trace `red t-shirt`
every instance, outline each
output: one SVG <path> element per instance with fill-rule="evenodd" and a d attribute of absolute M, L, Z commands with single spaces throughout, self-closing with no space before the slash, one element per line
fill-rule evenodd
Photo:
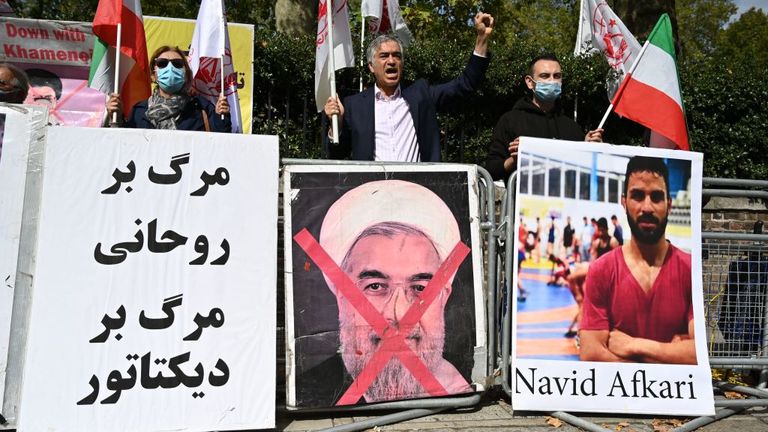
<path fill-rule="evenodd" d="M 670 244 L 668 251 L 659 273 L 650 291 L 645 293 L 633 276 L 624 259 L 621 246 L 615 249 L 600 258 L 590 265 L 586 279 L 582 318 L 580 328 L 586 330 L 608 330 L 617 329 L 633 337 L 639 337 L 662 342 L 670 342 L 675 335 L 688 334 L 688 323 L 693 319 L 691 273 L 691 256 Z"/>

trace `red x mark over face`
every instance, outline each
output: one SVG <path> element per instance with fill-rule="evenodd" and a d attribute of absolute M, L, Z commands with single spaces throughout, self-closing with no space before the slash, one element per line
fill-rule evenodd
<path fill-rule="evenodd" d="M 394 355 L 405 366 L 426 392 L 432 396 L 443 396 L 449 394 L 417 353 L 413 351 L 405 340 L 447 283 L 471 250 L 460 241 L 441 265 L 419 297 L 418 301 L 414 301 L 400 320 L 397 328 L 392 327 L 385 318 L 305 228 L 295 235 L 294 239 L 337 289 L 337 295 L 343 295 L 347 300 L 371 327 L 381 340 L 379 347 L 336 405 L 346 405 L 355 404 L 362 397 L 379 374 Z"/>

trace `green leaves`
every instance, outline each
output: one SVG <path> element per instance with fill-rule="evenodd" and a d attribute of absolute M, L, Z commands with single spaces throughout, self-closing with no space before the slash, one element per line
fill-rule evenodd
<path fill-rule="evenodd" d="M 522 80 L 530 59 L 548 50 L 559 56 L 564 74 L 563 108 L 567 114 L 578 108 L 578 121 L 584 130 L 595 129 L 609 103 L 604 86 L 611 72 L 601 55 L 572 57 L 578 23 L 579 0 L 399 0 L 403 15 L 417 42 L 406 51 L 405 81 L 410 82 L 423 77 L 436 84 L 454 79 L 464 67 L 476 38 L 471 19 L 479 9 L 493 14 L 496 23 L 490 46 L 493 58 L 479 94 L 464 101 L 449 114 L 440 115 L 445 161 L 483 163 L 495 122 L 527 91 Z M 723 177 L 768 178 L 768 109 L 764 103 L 768 98 L 764 72 L 768 67 L 768 16 L 760 10 L 751 10 L 726 26 L 736 10 L 732 0 L 656 0 L 643 2 L 616 0 L 609 3 L 638 37 L 644 36 L 661 13 L 676 10 L 681 48 L 679 71 L 692 147 L 705 154 L 705 175 Z M 311 31 L 292 36 L 276 32 L 276 4 L 274 0 L 225 0 L 229 21 L 256 24 L 254 76 L 254 133 L 279 134 L 283 157 L 319 158 L 324 127 L 315 109 L 314 90 L 315 35 L 313 18 Z M 98 0 L 9 0 L 21 17 L 88 21 L 92 19 Z M 195 18 L 200 0 L 146 0 L 141 3 L 146 15 Z M 606 125 L 606 142 L 635 145 L 643 142 L 645 129 L 611 114 Z M 341 96 L 357 92 L 361 75 L 369 86 L 371 77 L 364 65 L 337 72 L 337 87 Z M 350 12 L 355 52 L 359 57 L 360 0 L 350 0 Z M 315 16 L 317 0 L 306 0 L 307 15 Z M 288 1 L 297 8 L 303 6 L 301 0 Z"/>

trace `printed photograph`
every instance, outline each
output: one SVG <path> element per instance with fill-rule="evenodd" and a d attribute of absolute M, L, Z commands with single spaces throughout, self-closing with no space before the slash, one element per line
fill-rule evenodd
<path fill-rule="evenodd" d="M 290 173 L 290 205 L 284 206 L 291 216 L 290 224 L 292 267 L 286 277 L 292 279 L 292 316 L 285 317 L 295 344 L 291 373 L 295 373 L 295 407 L 307 408 L 357 404 L 469 393 L 474 391 L 471 378 L 475 345 L 485 345 L 476 339 L 476 306 L 481 288 L 475 286 L 473 261 L 468 172 L 336 172 Z"/>
<path fill-rule="evenodd" d="M 691 235 L 691 161 L 633 154 L 548 149 L 521 153 L 518 190 L 519 208 L 516 220 L 518 256 L 516 319 L 516 351 L 518 359 L 572 360 L 612 362 L 697 364 L 692 300 Z"/>

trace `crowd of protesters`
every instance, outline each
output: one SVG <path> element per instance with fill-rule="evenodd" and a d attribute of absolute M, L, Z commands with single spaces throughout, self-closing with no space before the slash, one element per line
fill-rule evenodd
<path fill-rule="evenodd" d="M 370 88 L 341 100 L 334 94 L 325 102 L 324 113 L 330 125 L 335 118 L 339 126 L 338 138 L 329 129 L 324 151 L 329 158 L 380 161 L 419 162 L 441 161 L 441 137 L 437 114 L 460 104 L 461 100 L 474 94 L 482 83 L 491 60 L 489 42 L 495 26 L 494 16 L 479 11 L 474 18 L 475 44 L 464 71 L 455 79 L 446 83 L 432 84 L 421 78 L 409 85 L 401 83 L 405 70 L 405 50 L 400 40 L 394 35 L 382 35 L 372 41 L 367 50 L 367 64 L 375 82 Z M 123 112 L 123 101 L 119 93 L 110 94 L 105 105 L 105 124 L 122 127 L 229 132 L 231 127 L 230 108 L 223 94 L 215 104 L 195 95 L 191 70 L 183 51 L 177 47 L 162 46 L 149 57 L 151 81 L 155 84 L 150 97 Z M 531 60 L 523 80 L 529 92 L 512 110 L 501 117 L 496 125 L 485 165 L 495 179 L 506 179 L 515 167 L 520 136 L 589 141 L 602 141 L 602 129 L 597 129 L 584 133 L 576 123 L 561 112 L 562 72 L 558 59 L 554 55 L 544 54 Z M 34 86 L 20 68 L 3 63 L 0 67 L 0 102 L 22 103 Z M 551 232 L 547 239 L 548 250 L 553 245 Z"/>

